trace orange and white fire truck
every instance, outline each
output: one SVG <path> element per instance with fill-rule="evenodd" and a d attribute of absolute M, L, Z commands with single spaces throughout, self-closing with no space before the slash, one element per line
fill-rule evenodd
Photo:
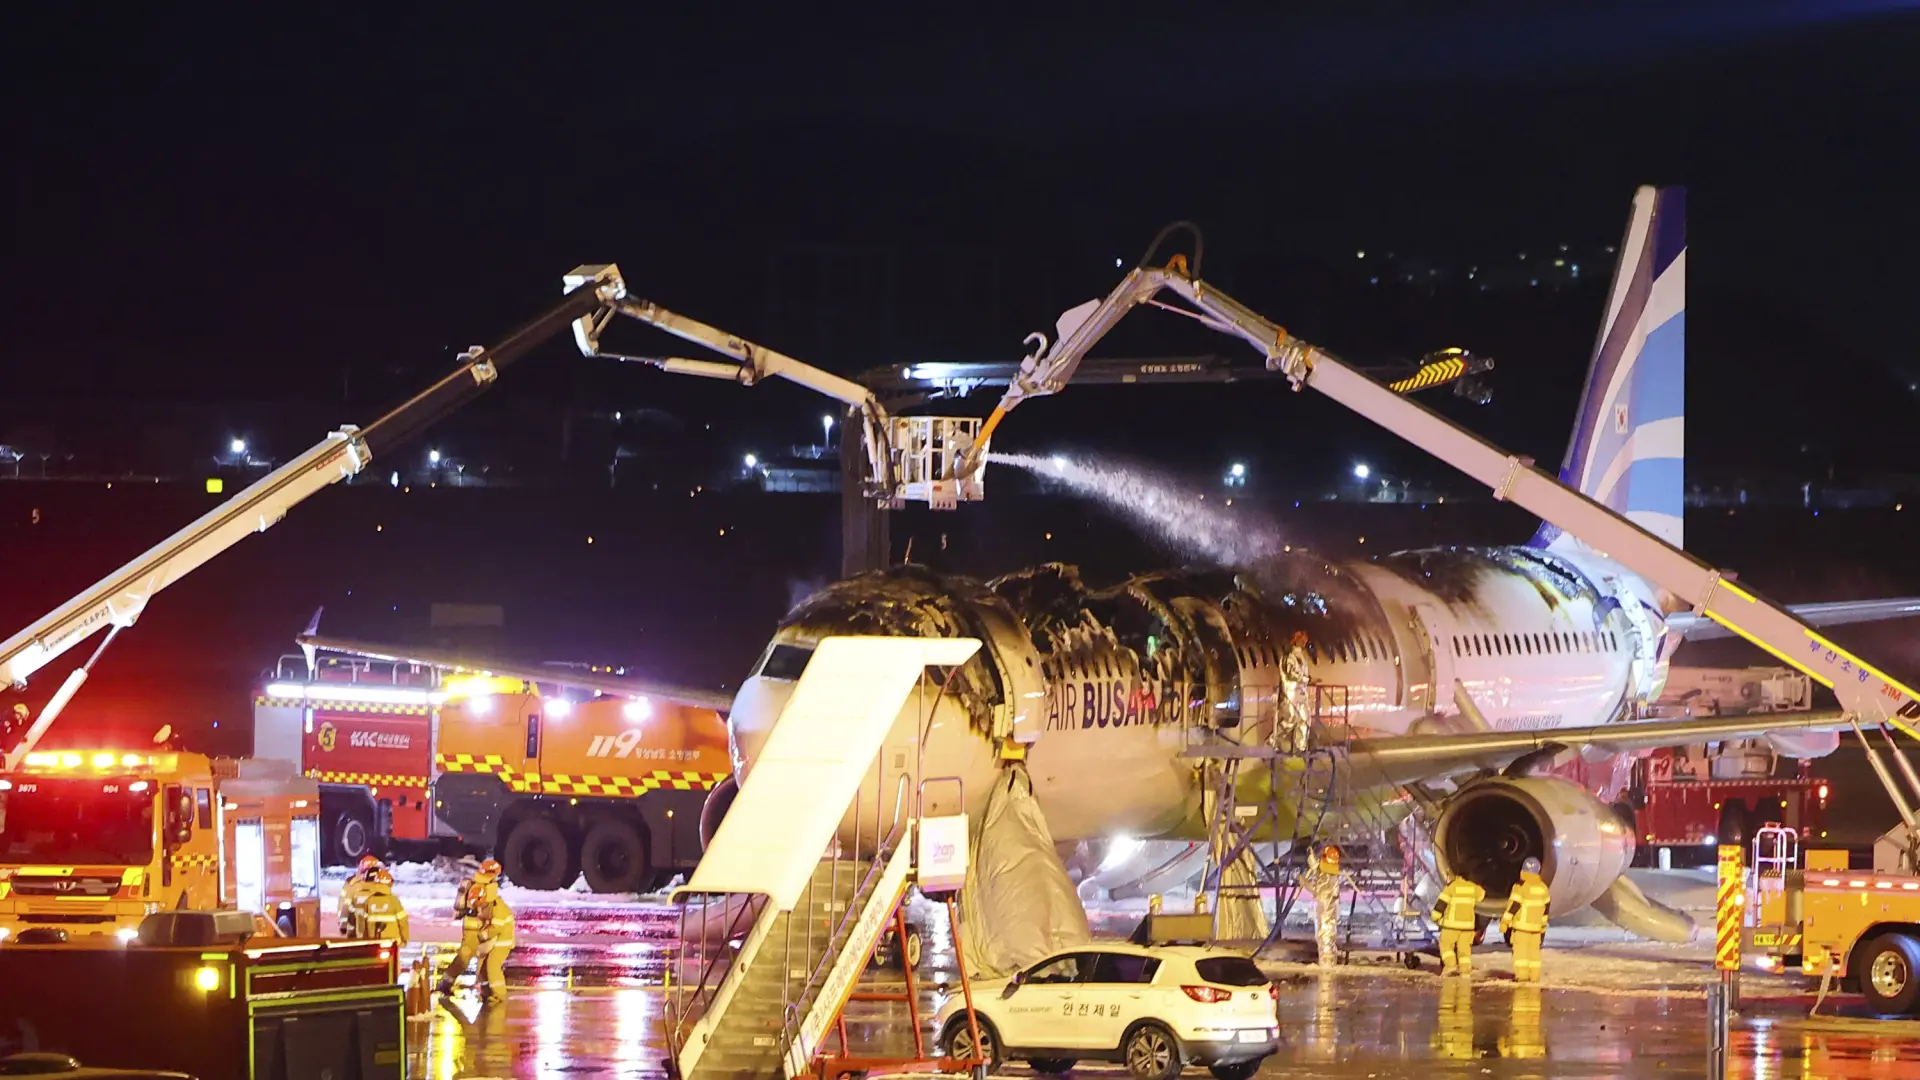
<path fill-rule="evenodd" d="M 142 918 L 157 911 L 235 908 L 261 916 L 264 928 L 288 935 L 319 936 L 318 785 L 282 764 L 215 758 L 168 749 L 88 748 L 32 751 L 16 769 L 0 774 L 0 939 L 56 941 L 88 937 L 133 938 Z"/>
<path fill-rule="evenodd" d="M 255 699 L 255 754 L 298 759 L 305 774 L 319 783 L 325 856 L 329 862 L 351 863 L 367 852 L 462 851 L 493 854 L 514 883 L 537 889 L 563 889 L 583 875 L 596 892 L 634 892 L 656 888 L 697 864 L 702 848 L 702 817 L 710 792 L 731 772 L 721 695 L 669 689 L 610 673 L 522 671 L 429 652 L 400 658 L 386 647 L 346 642 L 309 662 L 302 656 L 285 657 Z"/>

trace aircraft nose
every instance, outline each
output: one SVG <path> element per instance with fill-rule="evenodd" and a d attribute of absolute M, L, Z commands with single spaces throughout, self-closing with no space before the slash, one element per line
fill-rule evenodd
<path fill-rule="evenodd" d="M 737 693 L 728 718 L 729 751 L 735 775 L 744 782 L 751 764 L 765 744 L 794 689 L 794 682 L 755 677 L 748 680 Z"/>

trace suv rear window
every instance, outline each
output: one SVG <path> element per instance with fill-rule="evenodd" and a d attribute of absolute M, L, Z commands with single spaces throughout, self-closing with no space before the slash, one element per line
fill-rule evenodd
<path fill-rule="evenodd" d="M 1252 960 L 1244 957 L 1209 957 L 1195 961 L 1196 972 L 1208 982 L 1220 985 L 1246 987 L 1264 985 L 1268 980 Z"/>
<path fill-rule="evenodd" d="M 1091 974 L 1082 978 L 1083 983 L 1136 984 L 1150 984 L 1160 964 L 1159 959 L 1128 954 L 1100 953 L 1096 957 Z"/>

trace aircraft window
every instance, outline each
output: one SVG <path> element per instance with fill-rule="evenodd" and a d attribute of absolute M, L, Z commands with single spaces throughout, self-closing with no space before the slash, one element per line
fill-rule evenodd
<path fill-rule="evenodd" d="M 1580 635 L 1583 651 L 1590 652 L 1594 652 L 1594 645 L 1591 633 L 1583 632 Z"/>
<path fill-rule="evenodd" d="M 789 681 L 797 680 L 805 670 L 813 654 L 812 648 L 777 643 L 770 651 L 759 673 L 760 677 Z"/>
<path fill-rule="evenodd" d="M 1451 639 L 1453 653 L 1458 656 L 1461 652 L 1460 643 L 1460 638 L 1455 634 Z"/>
<path fill-rule="evenodd" d="M 1482 634 L 1478 636 L 1479 644 L 1479 651 L 1482 656 L 1490 656 L 1494 654 L 1495 645 L 1492 639 L 1487 634 Z"/>
<path fill-rule="evenodd" d="M 1511 634 L 1502 635 L 1503 653 L 1510 655 L 1518 655 L 1519 650 L 1515 636 Z"/>

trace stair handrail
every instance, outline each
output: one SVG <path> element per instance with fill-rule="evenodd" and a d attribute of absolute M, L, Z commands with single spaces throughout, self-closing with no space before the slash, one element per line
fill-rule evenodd
<path fill-rule="evenodd" d="M 853 902 L 874 885 L 885 869 L 887 860 L 886 851 L 896 848 L 903 823 L 902 812 L 906 804 L 907 786 L 911 774 L 904 772 L 899 775 L 896 790 L 895 814 L 884 843 L 880 840 L 876 828 L 876 848 L 873 861 L 854 888 L 846 910 L 829 932 L 819 961 L 813 964 L 808 977 L 798 993 L 783 1008 L 780 1048 L 783 1059 L 789 1054 L 799 1033 L 800 1010 L 808 1001 L 840 955 L 833 944 L 841 939 L 849 924 L 859 913 L 859 907 Z"/>
<path fill-rule="evenodd" d="M 715 897 L 746 895 L 746 900 L 738 911 L 729 916 L 719 947 L 720 954 L 703 962 L 700 980 L 690 992 L 683 981 L 678 993 L 667 998 L 666 1036 L 670 1060 L 676 1064 L 691 1032 L 708 1013 L 713 1002 L 721 997 L 729 981 L 744 972 L 746 966 L 740 962 L 750 942 L 744 943 L 739 953 L 728 956 L 725 951 L 749 914 L 754 914 L 753 927 L 749 927 L 749 939 L 760 918 L 766 916 L 773 906 L 762 902 L 756 914 L 753 899 L 755 894 L 703 893 L 700 938 L 703 957 L 711 942 L 707 927 L 707 911 Z M 686 907 L 683 899 L 681 906 L 680 946 L 684 957 L 686 942 Z M 725 975 L 709 988 L 709 981 L 724 962 Z M 690 1007 L 693 1003 L 702 1006 L 698 1015 L 689 1019 Z"/>

